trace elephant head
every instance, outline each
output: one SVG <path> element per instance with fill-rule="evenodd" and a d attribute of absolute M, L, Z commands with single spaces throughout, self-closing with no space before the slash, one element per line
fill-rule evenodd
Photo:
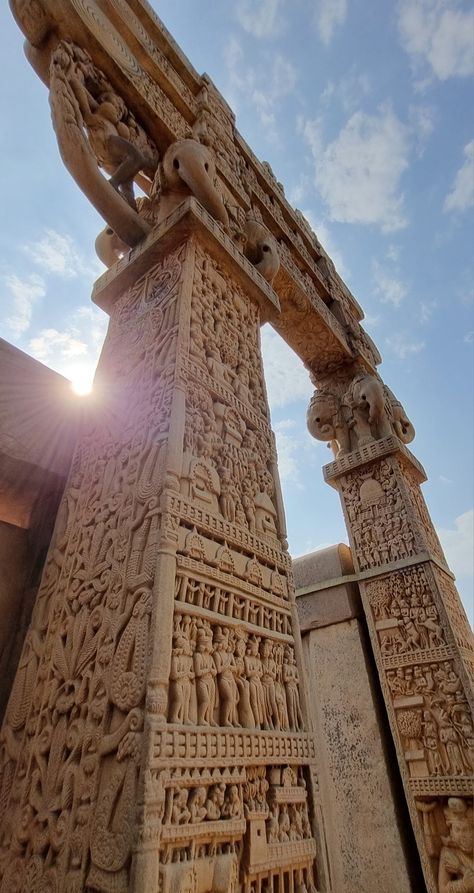
<path fill-rule="evenodd" d="M 129 246 L 124 242 L 120 238 L 111 227 L 107 226 L 99 233 L 95 241 L 95 250 L 97 255 L 105 266 L 110 267 L 130 250 Z"/>
<path fill-rule="evenodd" d="M 350 451 L 350 435 L 348 427 L 344 422 L 339 399 L 331 393 L 316 392 L 310 402 L 307 414 L 307 426 L 311 435 L 316 439 L 330 443 L 336 457 L 341 454 Z"/>
<path fill-rule="evenodd" d="M 415 428 L 408 418 L 403 406 L 388 387 L 384 386 L 385 391 L 390 411 L 392 427 L 397 437 L 405 444 L 411 443 L 415 436 Z"/>
<path fill-rule="evenodd" d="M 248 217 L 245 227 L 245 233 L 246 241 L 244 249 L 244 253 L 247 258 L 270 284 L 279 270 L 280 262 L 276 241 L 265 226 L 254 218 Z"/>
<path fill-rule="evenodd" d="M 191 138 L 187 138 L 172 143 L 167 150 L 163 158 L 161 166 L 161 181 L 160 218 L 166 216 L 186 195 L 193 195 L 208 212 L 214 218 L 226 226 L 228 225 L 228 215 L 220 192 L 216 185 L 216 174 L 214 161 L 212 153 L 206 146 Z"/>

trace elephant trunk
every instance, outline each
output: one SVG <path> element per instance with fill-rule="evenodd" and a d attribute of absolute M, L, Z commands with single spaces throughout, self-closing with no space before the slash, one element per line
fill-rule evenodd
<path fill-rule="evenodd" d="M 180 174 L 181 178 L 191 192 L 212 217 L 220 222 L 227 227 L 229 222 L 227 212 L 221 196 L 209 177 L 203 163 L 203 168 L 197 171 L 181 169 Z"/>

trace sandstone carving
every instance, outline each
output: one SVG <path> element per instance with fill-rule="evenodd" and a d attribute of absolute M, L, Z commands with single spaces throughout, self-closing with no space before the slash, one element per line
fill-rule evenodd
<path fill-rule="evenodd" d="M 336 460 L 325 468 L 326 479 L 340 491 L 369 631 L 428 893 L 472 890 L 470 779 L 474 766 L 468 666 L 474 665 L 472 640 L 419 487 L 424 472 L 406 447 L 415 432 L 402 406 L 375 371 L 379 353 L 358 324 L 363 314 L 309 228 L 289 205 L 268 164 L 260 164 L 236 130 L 232 112 L 207 76 L 198 76 L 147 3 L 84 0 L 10 0 L 29 42 L 28 58 L 49 86 L 53 122 L 64 164 L 107 223 L 97 240 L 97 253 L 110 269 L 95 285 L 93 299 L 111 315 L 97 374 L 105 407 L 82 427 L 0 737 L 0 892 L 145 893 L 312 893 L 330 887 L 315 773 L 315 738 L 308 732 L 292 573 L 260 352 L 260 324 L 269 320 L 306 364 L 317 388 L 307 415 L 310 433 L 334 446 Z"/>
<path fill-rule="evenodd" d="M 150 175 L 157 163 L 157 150 L 100 70 L 96 68 L 87 52 L 69 41 L 61 41 L 51 57 L 50 78 L 50 100 L 53 123 L 64 163 L 78 184 L 111 227 L 127 245 L 132 246 L 142 239 L 148 230 L 147 225 L 141 221 L 136 211 L 132 185 L 134 177 L 142 170 Z M 113 175 L 108 183 L 100 172 L 100 166 Z"/>
<path fill-rule="evenodd" d="M 379 377 L 359 371 L 355 374 L 344 393 L 332 393 L 324 389 L 315 392 L 308 409 L 307 422 L 309 431 L 316 439 L 330 442 L 336 457 L 395 433 L 403 443 L 410 443 L 415 437 L 414 429 L 405 412 L 402 405 L 385 385 Z"/>
<path fill-rule="evenodd" d="M 245 240 L 244 252 L 247 257 L 266 280 L 271 283 L 279 269 L 280 263 L 276 241 L 263 224 L 249 216 L 246 222 L 244 231 L 246 242 Z"/>
<path fill-rule="evenodd" d="M 212 151 L 196 139 L 189 138 L 177 141 L 169 146 L 163 157 L 158 173 L 159 180 L 154 187 L 154 201 L 159 201 L 158 221 L 166 216 L 188 195 L 193 195 L 213 217 L 225 226 L 228 224 L 228 217 L 216 179 L 215 165 Z"/>

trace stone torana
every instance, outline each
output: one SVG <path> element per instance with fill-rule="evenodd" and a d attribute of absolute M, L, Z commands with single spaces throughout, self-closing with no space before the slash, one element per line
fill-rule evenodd
<path fill-rule="evenodd" d="M 339 490 L 407 808 L 428 893 L 474 892 L 472 783 L 474 748 L 470 678 L 474 664 L 473 639 L 420 490 L 425 472 L 407 447 L 415 432 L 404 408 L 376 371 L 381 356 L 361 325 L 362 311 L 300 212 L 291 208 L 269 165 L 258 161 L 235 128 L 234 115 L 207 75 L 199 76 L 145 0 L 10 0 L 11 9 L 25 36 L 27 58 L 48 89 L 61 160 L 105 221 L 95 249 L 109 270 L 95 284 L 92 299 L 111 316 L 95 379 L 101 405 L 81 429 L 5 714 L 0 739 L 0 893 L 340 893 L 333 884 L 318 777 L 318 729 L 309 704 L 283 507 L 261 361 L 259 326 L 268 321 L 304 362 L 316 390 L 307 413 L 311 435 L 332 445 L 335 460 L 324 468 L 325 480 Z"/>

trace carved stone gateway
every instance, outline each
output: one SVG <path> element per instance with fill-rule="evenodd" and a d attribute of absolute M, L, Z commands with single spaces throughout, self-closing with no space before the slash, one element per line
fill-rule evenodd
<path fill-rule="evenodd" d="M 259 163 L 235 129 L 234 116 L 207 76 L 198 76 L 145 0 L 11 0 L 12 10 L 26 36 L 28 59 L 49 87 L 53 122 L 64 164 L 107 223 L 95 246 L 110 270 L 97 281 L 92 299 L 111 315 L 96 380 L 100 409 L 81 432 L 0 738 L 1 893 L 233 893 L 308 893 L 333 889 L 327 868 L 316 773 L 315 733 L 308 727 L 290 557 L 261 363 L 259 326 L 268 320 L 304 361 L 318 389 L 307 414 L 311 434 L 332 443 L 336 458 L 325 474 L 341 491 L 368 618 L 428 890 L 473 889 L 469 779 L 473 763 L 466 667 L 473 650 L 456 594 L 419 491 L 422 470 L 405 447 L 415 435 L 405 410 L 375 372 L 380 355 L 360 325 L 362 312 L 302 216 L 289 206 L 268 165 Z"/>

